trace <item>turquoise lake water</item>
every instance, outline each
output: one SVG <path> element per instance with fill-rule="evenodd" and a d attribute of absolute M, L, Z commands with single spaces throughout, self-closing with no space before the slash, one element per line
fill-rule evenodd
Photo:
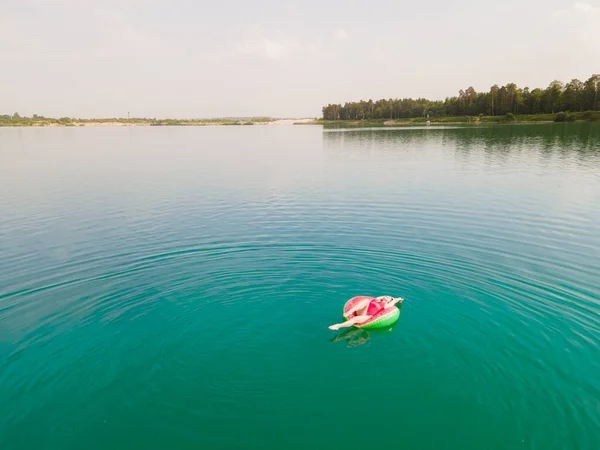
<path fill-rule="evenodd" d="M 1 450 L 258 449 L 400 448 L 405 449 L 600 449 L 600 125 L 587 124 L 535 125 L 328 130 L 312 126 L 0 129 L 0 446 Z M 398 324 L 386 330 L 333 332 L 326 328 L 341 319 L 342 304 L 353 295 L 386 295 L 405 297 Z"/>

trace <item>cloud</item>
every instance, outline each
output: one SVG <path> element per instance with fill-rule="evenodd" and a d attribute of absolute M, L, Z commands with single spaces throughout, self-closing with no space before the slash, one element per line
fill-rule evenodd
<path fill-rule="evenodd" d="M 348 40 L 349 38 L 349 36 L 346 30 L 342 28 L 340 28 L 335 31 L 334 38 L 337 40 Z"/>
<path fill-rule="evenodd" d="M 110 8 L 105 5 L 97 5 L 91 12 L 92 21 L 89 25 L 95 28 L 95 56 L 106 56 L 145 57 L 153 55 L 159 55 L 176 52 L 176 48 L 167 44 L 157 33 L 153 33 L 136 24 L 132 15 L 117 7 Z"/>
<path fill-rule="evenodd" d="M 600 6 L 595 6 L 587 2 L 575 1 L 570 8 L 558 10 L 553 13 L 552 20 L 552 25 L 559 26 L 567 33 L 572 33 L 572 36 L 576 38 L 579 44 L 585 48 L 600 53 Z"/>
<path fill-rule="evenodd" d="M 289 56 L 290 50 L 289 45 L 284 42 L 263 37 L 246 40 L 235 44 L 236 51 L 243 55 L 254 56 L 271 60 L 284 60 Z"/>
<path fill-rule="evenodd" d="M 77 63 L 85 60 L 94 61 L 99 57 L 115 57 L 127 58 L 163 54 L 172 51 L 160 37 L 143 29 L 135 24 L 131 17 L 118 7 L 99 6 L 82 3 L 71 8 L 67 7 L 72 0 L 36 0 L 34 4 L 39 5 L 40 11 L 36 14 L 27 14 L 16 9 L 6 11 L 0 18 L 0 61 L 26 61 L 34 63 L 51 63 L 55 64 Z M 43 9 L 53 5 L 56 9 Z"/>
<path fill-rule="evenodd" d="M 321 50 L 321 46 L 318 41 L 314 41 L 298 39 L 293 39 L 280 32 L 264 32 L 259 27 L 253 26 L 246 35 L 246 36 L 234 44 L 234 50 L 238 54 L 265 60 L 281 62 L 288 62 L 309 57 L 316 57 L 320 55 Z"/>

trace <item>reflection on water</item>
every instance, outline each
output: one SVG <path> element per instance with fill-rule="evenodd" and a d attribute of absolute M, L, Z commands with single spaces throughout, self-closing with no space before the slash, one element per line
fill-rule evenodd
<path fill-rule="evenodd" d="M 363 345 L 367 343 L 370 337 L 368 330 L 356 329 L 351 328 L 344 331 L 331 338 L 330 342 L 336 342 L 345 341 L 348 347 L 351 347 Z"/>
<path fill-rule="evenodd" d="M 368 343 L 370 339 L 385 336 L 394 331 L 400 321 L 400 319 L 390 326 L 379 329 L 370 329 L 370 330 L 354 328 L 347 329 L 340 332 L 330 339 L 330 342 L 336 343 L 341 341 L 345 342 L 347 347 L 357 347 Z"/>
<path fill-rule="evenodd" d="M 342 147 L 347 143 L 363 149 L 367 148 L 382 151 L 394 145 L 426 147 L 434 143 L 464 153 L 472 151 L 480 152 L 481 150 L 507 153 L 537 150 L 544 152 L 555 152 L 569 154 L 575 152 L 583 158 L 600 158 L 600 126 L 593 123 L 574 123 L 576 124 L 500 125 L 491 125 L 444 127 L 409 127 L 354 129 L 325 129 L 323 135 L 324 142 L 327 147 Z"/>

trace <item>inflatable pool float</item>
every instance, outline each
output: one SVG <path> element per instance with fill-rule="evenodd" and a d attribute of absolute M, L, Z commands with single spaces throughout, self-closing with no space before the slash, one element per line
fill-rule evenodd
<path fill-rule="evenodd" d="M 367 321 L 353 325 L 358 328 L 367 329 L 383 328 L 391 325 L 398 320 L 400 313 L 399 308 L 395 305 L 389 308 L 386 308 L 374 315 Z M 359 302 L 367 298 L 363 296 L 358 296 L 347 301 L 343 309 L 343 315 L 352 308 Z M 357 313 L 353 313 L 349 318 L 353 317 Z M 344 315 L 344 320 L 348 320 L 347 319 Z"/>

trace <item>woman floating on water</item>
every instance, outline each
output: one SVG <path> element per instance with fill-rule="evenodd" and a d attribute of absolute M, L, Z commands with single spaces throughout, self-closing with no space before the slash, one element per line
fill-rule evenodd
<path fill-rule="evenodd" d="M 374 316 L 385 310 L 392 309 L 396 303 L 401 303 L 404 298 L 396 298 L 389 296 L 383 296 L 375 298 L 366 296 L 352 298 L 351 300 L 354 304 L 351 308 L 344 312 L 344 317 L 347 321 L 329 326 L 329 329 L 336 330 L 343 328 L 360 325 L 366 322 Z"/>

